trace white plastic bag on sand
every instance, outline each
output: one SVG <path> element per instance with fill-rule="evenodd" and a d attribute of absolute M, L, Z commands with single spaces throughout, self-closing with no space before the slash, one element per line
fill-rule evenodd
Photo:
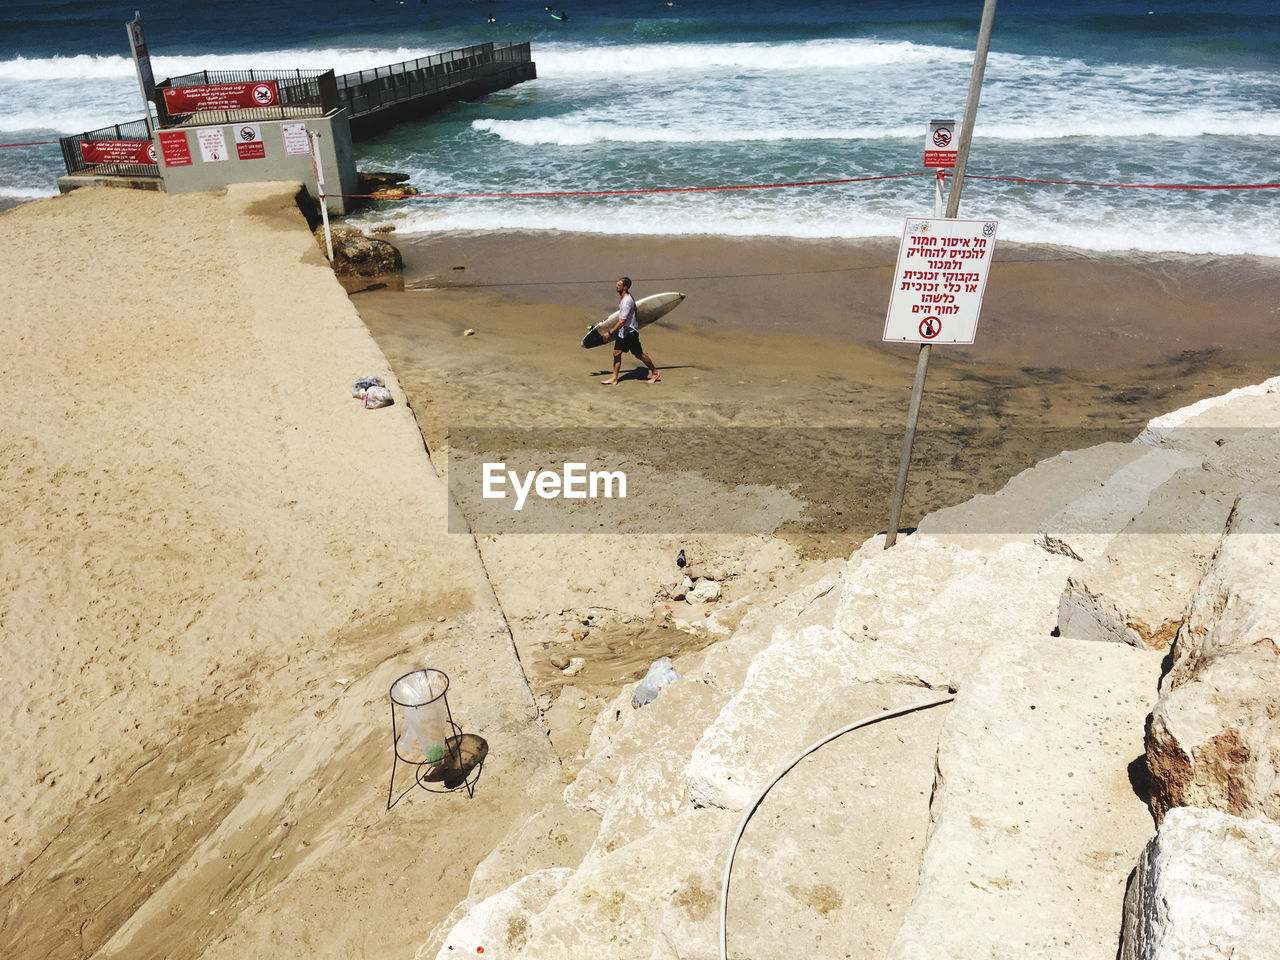
<path fill-rule="evenodd" d="M 653 701 L 663 689 L 680 678 L 669 657 L 665 656 L 652 663 L 645 677 L 636 687 L 631 700 L 633 707 L 637 709 L 646 705 Z"/>
<path fill-rule="evenodd" d="M 363 406 L 367 409 L 382 407 L 390 405 L 394 402 L 389 390 L 384 386 L 376 385 L 368 388 L 362 400 Z"/>
<path fill-rule="evenodd" d="M 352 390 L 352 397 L 363 400 L 371 387 L 379 386 L 383 386 L 383 382 L 380 378 L 373 376 L 359 378 L 353 385 Z"/>

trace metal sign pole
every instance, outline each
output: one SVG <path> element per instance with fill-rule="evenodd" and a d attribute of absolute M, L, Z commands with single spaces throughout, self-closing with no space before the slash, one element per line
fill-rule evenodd
<path fill-rule="evenodd" d="M 957 216 L 962 185 L 983 79 L 997 0 L 984 0 L 984 5 L 957 152 L 954 180 L 948 195 L 946 218 L 953 219 Z M 920 348 L 897 476 L 884 548 L 887 549 L 895 545 L 910 464 L 924 381 L 926 376 L 931 344 L 925 343 Z M 937 182 L 935 198 L 935 214 L 941 216 L 941 183 L 943 175 L 940 169 Z"/>
<path fill-rule="evenodd" d="M 145 119 L 148 135 L 154 137 L 154 127 L 151 111 L 151 102 L 155 94 L 155 83 L 148 50 L 146 44 L 140 12 L 136 11 L 134 20 L 126 23 L 126 32 L 130 43 L 131 53 L 144 103 Z"/>
<path fill-rule="evenodd" d="M 319 143 L 320 135 L 316 132 L 308 129 L 307 133 L 310 140 L 313 159 L 313 165 L 317 182 L 317 188 L 325 238 L 327 258 L 331 264 L 334 259 L 334 255 L 324 189 L 324 183 L 321 159 L 319 153 Z"/>

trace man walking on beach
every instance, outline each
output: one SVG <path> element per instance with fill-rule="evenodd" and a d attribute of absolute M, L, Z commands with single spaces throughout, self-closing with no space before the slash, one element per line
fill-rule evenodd
<path fill-rule="evenodd" d="M 639 327 L 635 301 L 630 293 L 631 281 L 630 277 L 622 277 L 617 280 L 615 288 L 619 296 L 618 320 L 609 332 L 616 335 L 613 353 L 613 377 L 600 381 L 607 385 L 617 385 L 623 352 L 629 352 L 641 360 L 649 370 L 648 384 L 656 383 L 661 379 L 659 372 L 652 360 L 644 351 L 639 338 Z"/>

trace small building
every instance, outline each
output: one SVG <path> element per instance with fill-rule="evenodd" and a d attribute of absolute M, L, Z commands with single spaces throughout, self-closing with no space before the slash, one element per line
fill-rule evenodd
<path fill-rule="evenodd" d="M 158 115 L 60 139 L 67 173 L 57 181 L 62 193 L 86 185 L 112 185 L 179 193 L 217 189 L 233 183 L 281 180 L 300 181 L 324 195 L 326 209 L 335 214 L 347 213 L 359 188 L 352 139 L 372 135 L 398 122 L 423 116 L 454 102 L 474 99 L 537 76 L 528 43 L 492 42 L 341 76 L 331 71 L 206 71 L 153 83 L 139 21 L 128 24 L 141 84 Z"/>

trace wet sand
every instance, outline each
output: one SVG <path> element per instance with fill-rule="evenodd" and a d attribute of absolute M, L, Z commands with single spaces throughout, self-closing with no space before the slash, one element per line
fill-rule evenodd
<path fill-rule="evenodd" d="M 404 290 L 370 289 L 351 297 L 405 390 L 434 461 L 475 534 L 528 675 L 569 771 L 598 707 L 660 655 L 690 653 L 731 629 L 746 607 L 767 604 L 851 554 L 864 539 L 886 528 L 918 350 L 879 343 L 896 245 L 697 238 L 608 238 L 549 233 L 395 239 L 407 260 Z M 1153 416 L 1273 375 L 1280 369 L 1280 324 L 1275 323 L 1280 263 L 1242 259 L 1117 257 L 1007 245 L 997 252 L 975 346 L 933 350 L 901 525 L 908 529 L 933 510 L 993 491 L 1042 458 L 1105 441 L 1130 441 Z M 500 460 L 528 469 L 556 467 L 569 458 L 628 472 L 628 500 L 569 506 L 562 499 L 520 512 L 480 496 L 479 461 Z M 581 349 L 581 335 L 617 304 L 612 281 L 623 271 L 633 276 L 637 296 L 676 288 L 689 299 L 642 335 L 664 378 L 655 385 L 629 356 L 618 387 L 600 385 L 612 366 L 609 349 Z M 721 602 L 706 609 L 664 599 L 659 586 L 679 551 L 733 569 Z M 584 658 L 582 673 L 566 678 L 559 668 L 573 655 Z"/>
<path fill-rule="evenodd" d="M 885 528 L 917 350 L 878 343 L 892 273 L 893 245 L 887 241 L 858 244 L 700 238 L 605 238 L 560 234 L 501 234 L 399 241 L 407 263 L 404 292 L 376 289 L 352 297 L 418 409 L 429 448 L 446 450 L 446 435 L 484 430 L 485 447 L 553 442 L 552 428 L 576 432 L 623 460 L 643 449 L 643 461 L 659 471 L 695 473 L 713 484 L 774 486 L 791 492 L 803 503 L 803 516 L 770 526 L 768 516 L 752 517 L 732 531 L 785 535 L 813 557 L 846 556 L 863 538 Z M 1274 374 L 1280 366 L 1280 263 L 1236 258 L 1123 258 L 1007 245 L 997 252 L 975 345 L 933 350 L 904 515 L 908 527 L 926 512 L 989 491 L 1040 458 L 1105 440 L 1130 440 L 1151 416 Z M 639 364 L 626 356 L 619 388 L 601 387 L 611 361 L 607 347 L 584 352 L 577 343 L 587 326 L 613 307 L 612 276 L 629 269 L 638 296 L 671 288 L 687 293 L 687 302 L 642 335 L 664 381 L 650 387 Z M 656 528 L 674 534 L 690 526 L 713 533 L 719 517 L 678 508 Z"/>

